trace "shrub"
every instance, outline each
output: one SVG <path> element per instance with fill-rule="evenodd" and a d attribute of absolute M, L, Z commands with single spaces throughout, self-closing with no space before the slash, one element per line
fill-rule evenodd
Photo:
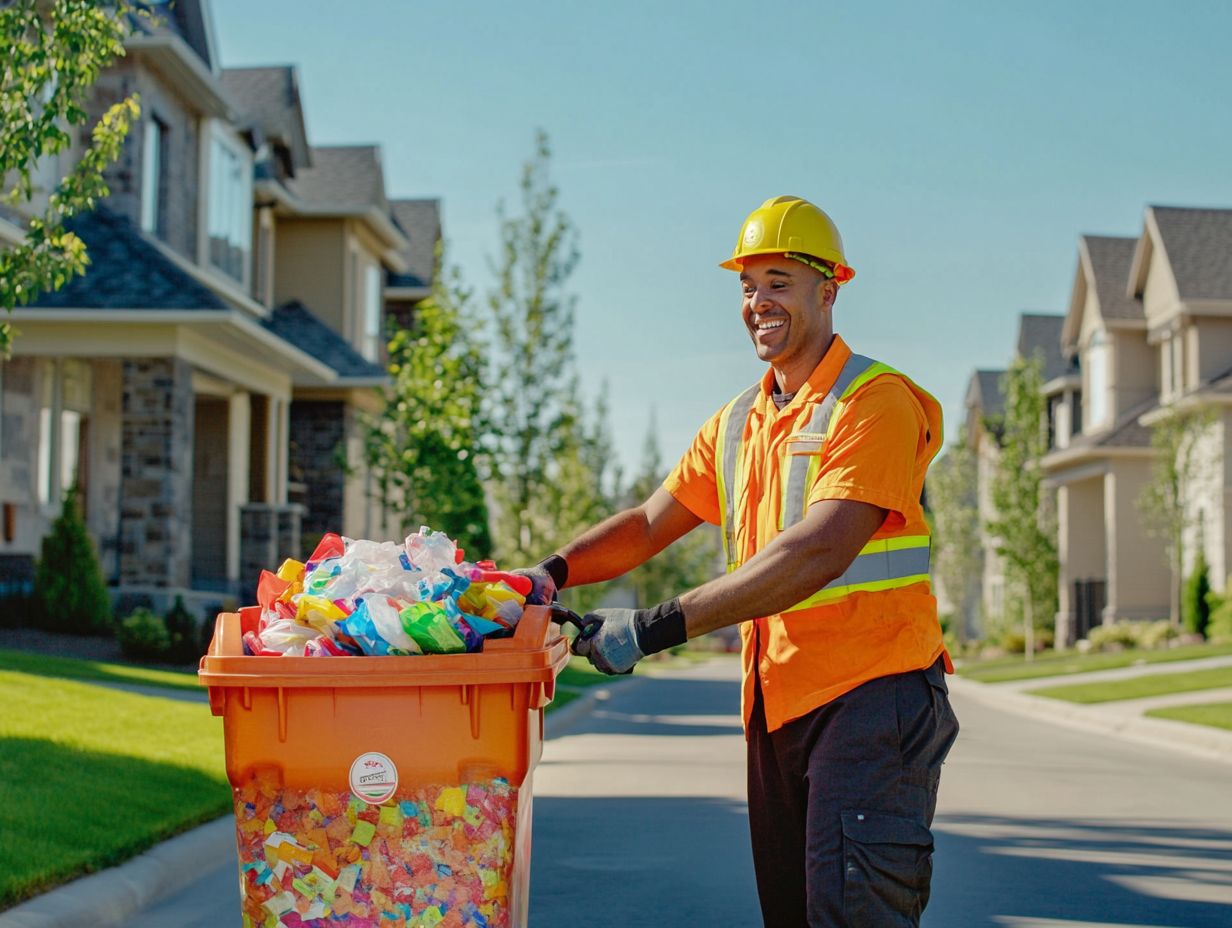
<path fill-rule="evenodd" d="M 182 596 L 177 595 L 173 607 L 165 616 L 165 626 L 169 637 L 168 660 L 175 663 L 192 663 L 197 661 L 203 652 L 200 648 L 199 641 L 200 636 L 197 617 L 185 606 Z"/>
<path fill-rule="evenodd" d="M 1154 649 L 1159 648 L 1177 637 L 1178 631 L 1167 618 L 1151 622 L 1140 623 L 1137 630 L 1139 647 L 1146 649 Z"/>
<path fill-rule="evenodd" d="M 1125 621 L 1118 621 L 1101 625 L 1091 629 L 1087 639 L 1093 652 L 1117 651 L 1135 647 L 1139 644 L 1133 622 Z"/>
<path fill-rule="evenodd" d="M 43 541 L 35 575 L 34 590 L 40 626 L 49 630 L 87 635 L 109 633 L 115 627 L 110 598 L 94 546 L 82 517 L 78 500 L 78 488 L 74 484 L 65 495 L 61 511 Z"/>
<path fill-rule="evenodd" d="M 1225 587 L 1226 595 L 1222 596 L 1212 592 L 1208 598 L 1211 608 L 1207 630 L 1207 634 L 1210 640 L 1219 643 L 1232 642 L 1232 576 L 1230 576 Z"/>
<path fill-rule="evenodd" d="M 172 643 L 171 636 L 163 619 L 148 609 L 139 608 L 124 619 L 120 624 L 117 635 L 123 653 L 134 660 L 155 661 L 167 659 Z"/>
<path fill-rule="evenodd" d="M 1185 628 L 1192 633 L 1205 636 L 1210 614 L 1210 605 L 1207 598 L 1211 591 L 1204 551 L 1199 548 L 1193 570 L 1186 582 L 1182 594 L 1182 620 Z"/>
<path fill-rule="evenodd" d="M 1150 622 L 1122 620 L 1095 627 L 1089 632 L 1086 651 L 1115 651 L 1134 648 L 1147 649 L 1154 649 L 1177 637 L 1178 633 L 1167 619 Z"/>

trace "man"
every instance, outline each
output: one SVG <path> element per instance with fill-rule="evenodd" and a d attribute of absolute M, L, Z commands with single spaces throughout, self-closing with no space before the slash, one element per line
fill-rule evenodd
<path fill-rule="evenodd" d="M 950 668 L 928 579 L 929 534 L 920 503 L 926 468 L 942 443 L 941 411 L 938 402 L 897 371 L 857 355 L 833 332 L 832 313 L 839 286 L 852 278 L 837 229 L 823 210 L 795 196 L 770 199 L 746 219 L 727 267 L 740 274 L 742 319 L 759 357 L 770 365 L 764 377 L 710 418 L 659 490 L 640 506 L 615 515 L 526 572 L 545 601 L 559 588 L 610 579 L 636 567 L 704 520 L 721 526 L 729 573 L 652 609 L 603 609 L 587 614 L 573 648 L 606 673 L 626 673 L 643 657 L 726 625 L 741 623 L 750 826 L 759 896 L 766 926 L 880 928 L 917 925 L 931 886 L 932 822 L 941 765 L 958 733 L 943 674 Z"/>

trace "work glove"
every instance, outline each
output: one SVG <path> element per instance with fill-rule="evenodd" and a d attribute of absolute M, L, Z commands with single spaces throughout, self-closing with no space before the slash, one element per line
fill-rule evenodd
<path fill-rule="evenodd" d="M 558 591 L 567 582 L 568 568 L 566 561 L 558 555 L 551 555 L 533 567 L 517 569 L 510 572 L 516 575 L 524 576 L 531 580 L 532 589 L 526 600 L 527 605 L 549 605 L 556 600 Z"/>
<path fill-rule="evenodd" d="M 646 656 L 686 642 L 687 636 L 684 614 L 677 598 L 649 609 L 612 608 L 595 610 L 582 617 L 579 633 L 571 647 L 574 654 L 586 657 L 595 668 L 606 674 L 613 675 L 630 673 L 635 664 Z"/>

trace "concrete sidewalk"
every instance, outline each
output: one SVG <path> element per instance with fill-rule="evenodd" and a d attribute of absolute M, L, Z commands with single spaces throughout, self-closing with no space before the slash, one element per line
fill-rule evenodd
<path fill-rule="evenodd" d="M 956 676 L 949 678 L 952 690 L 970 699 L 1035 719 L 1078 729 L 1115 735 L 1162 749 L 1232 764 L 1232 731 L 1177 721 L 1146 717 L 1143 713 L 1149 709 L 1171 706 L 1219 702 L 1232 698 L 1232 690 L 1218 689 L 1191 692 L 1120 702 L 1081 704 L 1031 695 L 1012 685 L 980 683 Z M 1029 687 L 1083 683 L 1100 679 L 1122 679 L 1136 674 L 1106 671 L 1099 674 L 1119 673 L 1116 677 L 1081 674 L 1032 680 Z M 1166 664 L 1173 672 L 1202 669 L 1212 665 L 1206 660 Z M 1156 665 L 1136 668 L 1154 674 Z"/>

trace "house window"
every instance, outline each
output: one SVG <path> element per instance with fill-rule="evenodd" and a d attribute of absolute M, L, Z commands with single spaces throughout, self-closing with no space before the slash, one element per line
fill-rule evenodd
<path fill-rule="evenodd" d="M 208 235 L 210 264 L 239 282 L 244 283 L 251 250 L 252 220 L 252 173 L 250 160 L 237 144 L 218 133 L 211 138 L 209 163 Z"/>
<path fill-rule="evenodd" d="M 1110 349 L 1105 332 L 1099 331 L 1093 335 L 1088 346 L 1084 367 L 1087 372 L 1086 394 L 1088 399 L 1087 420 L 1090 427 L 1098 427 L 1106 424 L 1110 413 L 1109 396 L 1109 357 Z"/>
<path fill-rule="evenodd" d="M 40 504 L 54 509 L 70 486 L 76 483 L 81 490 L 84 508 L 89 416 L 92 388 L 92 370 L 88 364 L 74 360 L 49 361 L 43 380 L 42 400 L 39 412 L 39 431 L 37 455 L 37 494 Z"/>
<path fill-rule="evenodd" d="M 160 121 L 152 117 L 146 123 L 144 129 L 141 184 L 141 228 L 150 234 L 161 235 L 165 229 L 164 216 L 164 178 L 167 127 Z"/>
<path fill-rule="evenodd" d="M 382 303 L 381 270 L 379 265 L 368 265 L 366 269 L 364 296 L 364 355 L 369 360 L 377 360 L 382 332 Z"/>

